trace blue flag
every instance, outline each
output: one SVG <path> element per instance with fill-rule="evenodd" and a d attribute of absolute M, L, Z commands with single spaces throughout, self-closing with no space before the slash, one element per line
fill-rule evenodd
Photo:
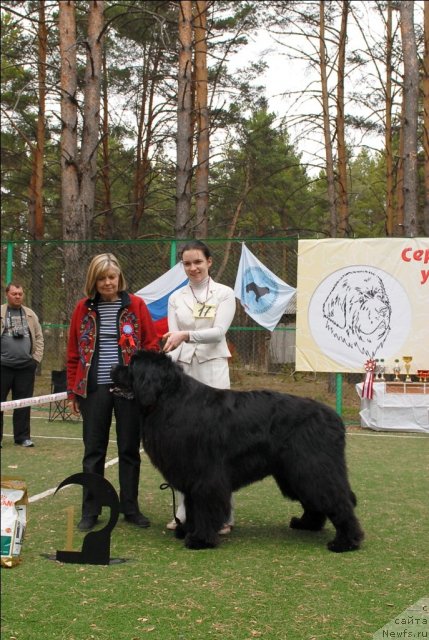
<path fill-rule="evenodd" d="M 241 255 L 234 289 L 235 295 L 240 301 L 247 314 L 259 324 L 269 330 L 273 332 L 297 290 L 285 283 L 259 261 L 247 248 L 243 242 Z"/>

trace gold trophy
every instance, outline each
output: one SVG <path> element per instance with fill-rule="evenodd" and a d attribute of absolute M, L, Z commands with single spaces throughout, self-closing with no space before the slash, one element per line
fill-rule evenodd
<path fill-rule="evenodd" d="M 412 360 L 412 356 L 403 356 L 402 359 L 404 361 L 406 373 L 405 382 L 412 382 L 410 375 L 410 368 Z"/>

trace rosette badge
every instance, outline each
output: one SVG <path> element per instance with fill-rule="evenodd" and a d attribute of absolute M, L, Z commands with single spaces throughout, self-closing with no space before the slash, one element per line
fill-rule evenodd
<path fill-rule="evenodd" d="M 135 347 L 134 333 L 134 329 L 132 325 L 126 322 L 122 327 L 121 332 L 121 336 L 119 342 L 120 346 Z"/>

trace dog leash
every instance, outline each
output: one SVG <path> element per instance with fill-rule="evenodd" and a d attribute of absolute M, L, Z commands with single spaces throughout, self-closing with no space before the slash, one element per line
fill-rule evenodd
<path fill-rule="evenodd" d="M 181 525 L 181 522 L 179 518 L 177 518 L 176 513 L 176 502 L 174 488 L 168 483 L 162 483 L 159 488 L 162 490 L 171 489 L 172 494 L 173 508 L 173 517 L 177 525 Z"/>

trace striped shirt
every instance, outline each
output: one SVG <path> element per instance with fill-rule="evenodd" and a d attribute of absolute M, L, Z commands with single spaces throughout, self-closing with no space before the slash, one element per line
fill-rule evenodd
<path fill-rule="evenodd" d="M 121 300 L 109 302 L 99 300 L 98 307 L 98 311 L 100 320 L 99 339 L 99 352 L 97 378 L 97 384 L 112 384 L 110 373 L 112 366 L 119 363 L 117 321 L 118 313 L 121 307 Z"/>

